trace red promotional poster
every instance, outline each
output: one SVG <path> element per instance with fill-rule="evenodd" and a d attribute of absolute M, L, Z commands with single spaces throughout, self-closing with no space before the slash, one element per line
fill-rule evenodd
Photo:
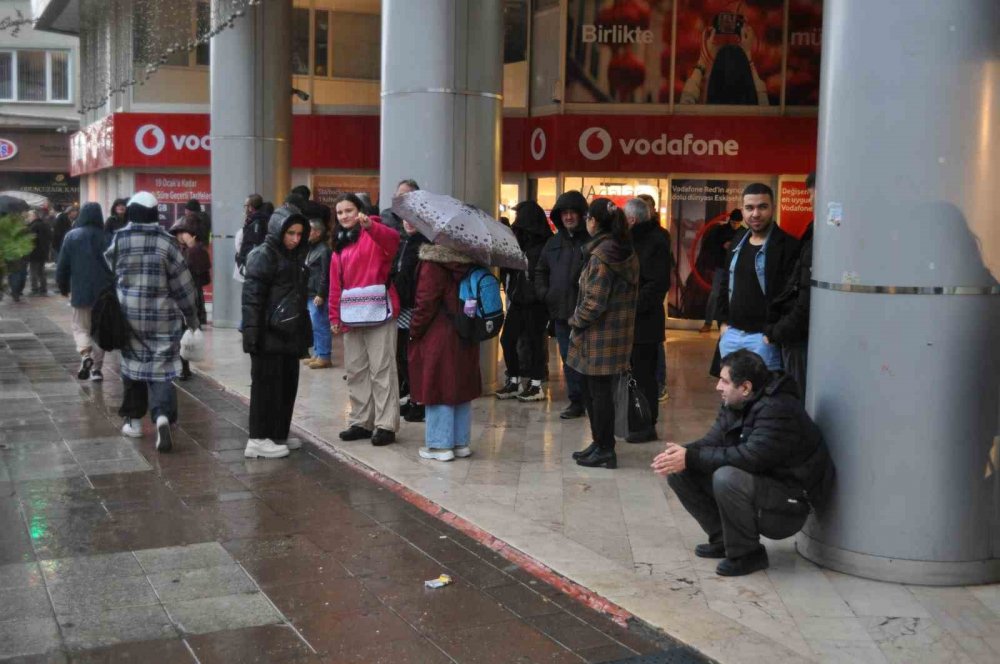
<path fill-rule="evenodd" d="M 814 217 L 813 205 L 804 181 L 797 181 L 781 180 L 778 196 L 779 200 L 778 216 L 779 224 L 782 229 L 798 238 L 800 238 Z"/>
<path fill-rule="evenodd" d="M 822 42 L 822 21 L 823 5 L 822 0 L 790 0 L 789 8 L 788 39 L 788 48 L 785 101 L 787 105 L 806 106 L 818 106 L 821 46 Z"/>
<path fill-rule="evenodd" d="M 149 191 L 157 198 L 160 224 L 167 228 L 184 215 L 184 206 L 189 199 L 197 199 L 209 215 L 211 210 L 211 179 L 209 174 L 180 174 L 138 173 L 135 177 L 135 191 Z"/>
<path fill-rule="evenodd" d="M 774 106 L 780 104 L 785 0 L 678 0 L 676 36 L 676 63 L 674 84 L 675 102 L 681 104 L 705 104 Z"/>

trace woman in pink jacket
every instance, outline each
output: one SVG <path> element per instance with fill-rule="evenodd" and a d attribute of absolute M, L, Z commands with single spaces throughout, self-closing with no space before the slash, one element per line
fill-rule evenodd
<path fill-rule="evenodd" d="M 332 334 L 344 334 L 344 348 L 350 406 L 347 429 L 338 435 L 344 441 L 370 439 L 373 445 L 380 446 L 394 442 L 400 416 L 397 372 L 395 360 L 397 339 L 395 319 L 399 311 L 399 299 L 388 275 L 401 238 L 398 232 L 382 224 L 377 217 L 369 217 L 362 213 L 364 205 L 355 194 L 343 194 L 334 202 L 337 226 L 331 238 L 329 313 Z M 352 288 L 386 286 L 391 312 L 383 322 L 362 326 L 346 326 L 342 319 L 342 294 Z"/>

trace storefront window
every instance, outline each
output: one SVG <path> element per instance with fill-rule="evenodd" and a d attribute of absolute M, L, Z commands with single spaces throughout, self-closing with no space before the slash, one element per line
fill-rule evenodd
<path fill-rule="evenodd" d="M 506 184 L 501 184 L 500 205 L 500 215 L 506 217 L 512 224 L 517 216 L 516 215 L 514 208 L 520 200 L 520 188 L 518 184 Z"/>
<path fill-rule="evenodd" d="M 536 194 L 535 199 L 538 204 L 548 213 L 555 204 L 557 197 L 557 182 L 555 177 L 545 177 L 534 180 L 535 184 Z"/>
<path fill-rule="evenodd" d="M 308 8 L 297 8 L 293 8 L 291 39 L 292 71 L 293 75 L 309 75 L 309 50 L 310 12 Z"/>
<path fill-rule="evenodd" d="M 317 11 L 315 15 L 314 34 L 314 76 L 327 77 L 330 71 L 329 64 L 329 54 L 330 52 L 329 41 L 330 12 L 324 11 Z"/>
<path fill-rule="evenodd" d="M 647 194 L 653 197 L 657 207 L 661 221 L 667 218 L 668 180 L 664 178 L 634 178 L 626 176 L 608 175 L 610 176 L 582 177 L 569 176 L 564 179 L 563 191 L 574 190 L 581 191 L 589 202 L 596 198 L 605 197 L 612 199 L 616 204 L 623 205 L 630 199 L 642 194 Z"/>
<path fill-rule="evenodd" d="M 13 82 L 13 53 L 9 52 L 0 52 L 0 100 L 8 100 L 13 99 L 14 95 Z"/>
<path fill-rule="evenodd" d="M 338 28 L 333 43 L 333 61 L 332 76 L 339 78 L 370 80 L 380 80 L 381 39 L 381 18 L 379 14 L 373 14 L 342 12 L 331 12 L 331 19 Z"/>
<path fill-rule="evenodd" d="M 51 101 L 69 101 L 69 56 L 68 52 L 53 52 L 50 54 L 51 62 Z"/>

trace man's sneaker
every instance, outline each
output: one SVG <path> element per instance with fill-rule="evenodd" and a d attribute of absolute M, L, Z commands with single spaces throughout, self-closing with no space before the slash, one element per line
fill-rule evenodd
<path fill-rule="evenodd" d="M 141 425 L 141 419 L 135 418 L 124 418 L 124 422 L 121 431 L 122 435 L 133 438 L 141 438 L 143 435 Z"/>
<path fill-rule="evenodd" d="M 724 542 L 718 541 L 720 542 L 713 542 L 703 543 L 696 545 L 694 552 L 696 556 L 701 558 L 716 559 L 725 558 L 725 547 Z"/>
<path fill-rule="evenodd" d="M 716 569 L 716 573 L 721 576 L 741 576 L 750 574 L 754 572 L 767 569 L 769 566 L 769 562 L 766 550 L 764 546 L 760 546 L 757 550 L 738 558 L 725 558 L 718 565 Z"/>
<path fill-rule="evenodd" d="M 575 419 L 583 416 L 586 412 L 584 406 L 578 402 L 573 402 L 571 401 L 568 407 L 560 413 L 560 419 Z"/>
<path fill-rule="evenodd" d="M 103 375 L 102 370 L 98 369 L 94 369 L 91 371 L 90 380 L 93 382 L 99 382 L 103 381 Z"/>
<path fill-rule="evenodd" d="M 169 420 L 167 416 L 162 415 L 157 417 L 156 422 L 157 437 L 156 446 L 156 451 L 165 453 L 172 449 L 171 429 Z"/>
<path fill-rule="evenodd" d="M 372 437 L 372 432 L 359 425 L 352 425 L 346 430 L 339 433 L 339 437 L 341 440 L 348 441 L 367 439 Z"/>
<path fill-rule="evenodd" d="M 302 446 L 302 442 L 300 438 L 293 437 L 283 440 L 278 440 L 274 441 L 276 445 L 282 446 L 282 445 L 286 447 L 290 450 L 299 450 Z"/>
<path fill-rule="evenodd" d="M 524 391 L 517 395 L 517 399 L 521 402 L 531 402 L 544 400 L 545 396 L 540 385 L 530 384 L 524 389 Z"/>
<path fill-rule="evenodd" d="M 472 455 L 472 451 L 468 445 L 462 446 L 457 446 L 453 448 L 454 458 L 466 458 Z"/>
<path fill-rule="evenodd" d="M 244 457 L 252 459 L 259 458 L 266 458 L 270 459 L 287 457 L 289 453 L 289 447 L 277 444 L 269 439 L 249 439 L 244 452 Z"/>
<path fill-rule="evenodd" d="M 328 369 L 333 367 L 332 361 L 328 358 L 324 359 L 322 358 L 318 358 L 311 362 L 307 365 L 309 369 Z"/>
<path fill-rule="evenodd" d="M 451 449 L 440 449 L 421 447 L 418 453 L 421 458 L 430 460 L 445 461 L 452 461 L 456 456 L 455 452 Z"/>
<path fill-rule="evenodd" d="M 79 380 L 86 380 L 90 377 L 93 364 L 93 359 L 89 357 L 83 357 L 80 366 L 77 376 Z"/>
<path fill-rule="evenodd" d="M 374 446 L 384 446 L 395 442 L 395 432 L 379 428 L 376 428 L 375 432 L 372 436 L 371 443 Z"/>
<path fill-rule="evenodd" d="M 508 379 L 502 388 L 495 393 L 496 398 L 503 400 L 515 398 L 517 397 L 520 390 L 518 383 L 519 382 Z"/>

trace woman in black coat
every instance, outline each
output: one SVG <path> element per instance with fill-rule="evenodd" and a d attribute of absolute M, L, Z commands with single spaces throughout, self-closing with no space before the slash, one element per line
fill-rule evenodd
<path fill-rule="evenodd" d="M 244 457 L 281 458 L 299 446 L 300 441 L 288 439 L 299 376 L 299 360 L 305 356 L 312 341 L 312 331 L 306 304 L 308 276 L 304 263 L 308 222 L 302 215 L 283 205 L 270 217 L 266 240 L 249 254 L 242 297 L 243 350 L 251 355 L 251 393 L 249 423 L 249 438 Z"/>
<path fill-rule="evenodd" d="M 409 398 L 410 392 L 410 384 L 408 354 L 408 344 L 410 332 L 410 323 L 415 305 L 416 283 L 416 272 L 419 261 L 419 251 L 421 246 L 429 242 L 410 222 L 402 221 L 401 241 L 392 268 L 391 276 L 400 300 L 400 314 L 397 320 L 397 345 L 396 360 L 401 404 L 406 399 L 405 403 L 401 408 L 401 413 L 406 421 L 415 422 L 424 422 L 425 411 L 423 405 L 412 402 Z"/>
<path fill-rule="evenodd" d="M 104 231 L 107 236 L 109 244 L 114 234 L 128 223 L 126 217 L 127 199 L 119 198 L 112 203 L 111 212 L 104 225 Z"/>

